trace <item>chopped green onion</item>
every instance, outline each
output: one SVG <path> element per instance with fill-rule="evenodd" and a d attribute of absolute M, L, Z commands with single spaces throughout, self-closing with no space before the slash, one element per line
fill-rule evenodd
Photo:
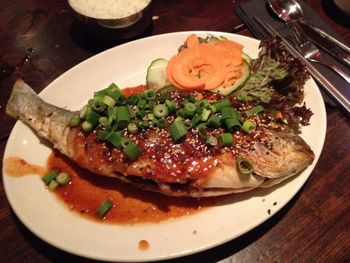
<path fill-rule="evenodd" d="M 130 116 L 128 108 L 125 106 L 119 106 L 115 108 L 117 109 L 116 110 L 117 124 L 120 129 L 126 128 L 128 124 L 130 121 Z"/>
<path fill-rule="evenodd" d="M 128 96 L 127 99 L 126 103 L 129 105 L 136 105 L 139 99 L 137 95 L 130 95 L 132 96 Z"/>
<path fill-rule="evenodd" d="M 201 100 L 195 103 L 200 107 L 203 108 L 206 108 L 210 106 L 210 104 L 207 99 L 202 99 L 204 100 Z"/>
<path fill-rule="evenodd" d="M 241 126 L 241 125 L 240 121 L 236 118 L 228 118 L 224 120 L 224 122 L 228 130 L 228 131 L 232 132 L 240 128 Z"/>
<path fill-rule="evenodd" d="M 99 217 L 102 218 L 103 218 L 108 211 L 113 207 L 113 205 L 110 200 L 107 199 L 103 201 L 98 208 L 96 212 Z"/>
<path fill-rule="evenodd" d="M 212 117 L 211 115 L 207 123 L 209 127 L 217 128 L 220 127 L 221 121 L 221 117 L 220 117 L 216 115 L 212 115 Z"/>
<path fill-rule="evenodd" d="M 99 131 L 98 134 L 98 139 L 105 141 L 108 139 L 109 132 L 105 131 Z"/>
<path fill-rule="evenodd" d="M 211 113 L 211 110 L 207 109 L 203 109 L 201 115 L 201 121 L 205 122 L 206 121 L 207 121 Z"/>
<path fill-rule="evenodd" d="M 240 115 L 239 112 L 232 107 L 222 107 L 221 110 L 221 116 L 223 120 L 229 118 L 235 118 L 239 119 L 238 116 Z"/>
<path fill-rule="evenodd" d="M 191 95 L 190 95 L 188 96 L 187 96 L 185 100 L 186 100 L 191 103 L 195 103 L 196 101 L 195 97 Z"/>
<path fill-rule="evenodd" d="M 249 134 L 249 133 L 253 132 L 252 131 L 255 127 L 256 126 L 255 123 L 249 120 L 245 120 L 242 126 L 241 127 L 242 130 Z"/>
<path fill-rule="evenodd" d="M 177 116 L 174 121 L 175 122 L 180 120 L 182 121 L 185 119 L 183 117 L 179 116 Z"/>
<path fill-rule="evenodd" d="M 241 91 L 240 93 L 239 91 L 238 97 L 237 97 L 239 101 L 243 102 L 247 102 L 249 99 L 247 92 L 243 91 Z"/>
<path fill-rule="evenodd" d="M 117 148 L 121 148 L 122 146 L 122 138 L 118 133 L 114 132 L 109 132 L 106 137 L 107 141 L 111 143 L 113 146 Z"/>
<path fill-rule="evenodd" d="M 214 105 L 216 109 L 216 112 L 220 112 L 223 107 L 229 107 L 231 106 L 229 101 L 226 97 L 225 99 L 222 99 L 216 102 Z"/>
<path fill-rule="evenodd" d="M 143 118 L 146 114 L 145 110 L 142 109 L 138 111 L 137 114 L 138 117 Z"/>
<path fill-rule="evenodd" d="M 92 110 L 90 106 L 89 105 L 85 105 L 80 111 L 79 115 L 81 119 L 85 120 L 87 116 Z"/>
<path fill-rule="evenodd" d="M 68 173 L 64 172 L 62 172 L 58 174 L 55 180 L 56 180 L 59 185 L 67 185 L 71 180 L 71 179 Z"/>
<path fill-rule="evenodd" d="M 146 113 L 145 119 L 151 121 L 156 120 L 156 118 L 154 114 L 152 113 L 148 113 L 147 115 Z"/>
<path fill-rule="evenodd" d="M 118 97 L 117 97 L 116 101 L 117 105 L 123 105 L 127 102 L 127 98 L 122 94 Z"/>
<path fill-rule="evenodd" d="M 59 185 L 56 180 L 51 180 L 49 184 L 48 183 L 48 188 L 50 191 L 54 191 Z"/>
<path fill-rule="evenodd" d="M 129 133 L 136 134 L 138 132 L 138 128 L 137 124 L 132 122 L 133 123 L 129 123 L 127 127 L 127 129 Z"/>
<path fill-rule="evenodd" d="M 187 102 L 189 103 L 184 104 L 184 108 L 183 109 L 186 116 L 193 116 L 197 108 L 195 104 L 191 102 Z"/>
<path fill-rule="evenodd" d="M 220 143 L 222 146 L 226 146 L 227 147 L 232 145 L 233 143 L 233 138 L 231 133 L 222 133 L 221 135 L 220 133 L 219 139 Z"/>
<path fill-rule="evenodd" d="M 106 108 L 106 106 L 102 98 L 100 97 L 94 97 L 94 98 L 92 102 L 92 106 L 93 110 L 100 113 L 104 111 Z"/>
<path fill-rule="evenodd" d="M 142 128 L 146 128 L 150 126 L 152 122 L 153 121 L 146 120 L 142 120 L 139 124 L 138 122 L 138 126 Z"/>
<path fill-rule="evenodd" d="M 107 126 L 109 123 L 108 117 L 104 116 L 101 116 L 99 119 L 99 123 L 103 126 Z"/>
<path fill-rule="evenodd" d="M 181 116 L 179 117 L 185 118 L 186 116 L 186 114 L 183 108 L 179 109 L 176 113 L 176 115 Z"/>
<path fill-rule="evenodd" d="M 92 126 L 96 126 L 98 123 L 100 115 L 94 111 L 91 111 L 91 113 L 90 111 L 86 117 L 86 121 L 90 123 Z"/>
<path fill-rule="evenodd" d="M 259 113 L 265 110 L 263 106 L 262 105 L 258 105 L 250 109 L 245 112 L 248 117 Z"/>
<path fill-rule="evenodd" d="M 68 125 L 70 127 L 75 127 L 79 125 L 81 120 L 80 121 L 80 116 L 78 114 L 74 114 L 74 116 L 73 114 L 69 120 Z"/>
<path fill-rule="evenodd" d="M 175 112 L 176 110 L 176 105 L 175 101 L 171 100 L 167 100 L 169 99 L 165 100 L 165 104 L 168 108 L 170 113 L 171 112 Z"/>
<path fill-rule="evenodd" d="M 201 121 L 202 120 L 202 116 L 200 115 L 195 115 L 191 120 L 191 122 L 193 126 L 197 126 Z"/>
<path fill-rule="evenodd" d="M 158 122 L 158 126 L 160 129 L 167 128 L 169 125 L 166 119 L 159 119 Z"/>
<path fill-rule="evenodd" d="M 135 118 L 137 115 L 139 111 L 139 108 L 138 107 L 134 105 L 135 106 L 129 106 L 128 108 L 129 110 L 130 118 Z"/>
<path fill-rule="evenodd" d="M 251 161 L 241 156 L 237 156 L 236 161 L 237 166 L 240 173 L 244 175 L 250 175 L 253 171 L 253 165 Z"/>
<path fill-rule="evenodd" d="M 109 92 L 108 96 L 112 98 L 115 102 L 119 102 L 124 100 L 125 99 L 120 97 L 124 97 L 124 96 L 121 91 L 122 90 L 117 89 L 119 90 L 114 90 L 110 92 Z"/>
<path fill-rule="evenodd" d="M 111 83 L 108 87 L 102 90 L 98 91 L 94 93 L 94 96 L 104 97 L 106 95 L 111 95 L 114 91 L 118 91 L 121 92 L 119 88 L 115 83 Z"/>
<path fill-rule="evenodd" d="M 45 175 L 42 179 L 45 183 L 47 185 L 53 180 L 56 178 L 57 174 L 55 171 L 51 171 L 49 174 Z"/>
<path fill-rule="evenodd" d="M 169 111 L 168 107 L 164 104 L 158 104 L 154 106 L 153 110 L 153 114 L 158 118 L 167 117 L 169 115 Z"/>
<path fill-rule="evenodd" d="M 147 101 L 143 99 L 142 99 L 138 101 L 137 106 L 138 107 L 142 109 L 145 108 L 146 104 L 147 106 Z"/>
<path fill-rule="evenodd" d="M 187 130 L 191 129 L 193 127 L 193 123 L 192 125 L 191 121 L 187 120 L 185 121 L 184 122 L 185 127 L 186 125 Z"/>
<path fill-rule="evenodd" d="M 177 120 L 170 125 L 169 130 L 172 138 L 175 143 L 177 143 L 183 140 L 186 136 L 188 131 L 183 121 L 181 120 Z"/>
<path fill-rule="evenodd" d="M 93 130 L 93 126 L 90 122 L 86 121 L 85 120 L 82 124 L 82 129 L 86 132 L 91 132 Z"/>
<path fill-rule="evenodd" d="M 213 136 L 206 136 L 205 141 L 205 143 L 212 146 L 216 146 L 218 143 L 217 138 Z"/>
<path fill-rule="evenodd" d="M 131 141 L 130 139 L 126 138 L 122 138 L 121 142 L 122 148 L 126 148 Z"/>
<path fill-rule="evenodd" d="M 147 100 L 152 100 L 156 98 L 156 91 L 152 89 L 149 89 L 147 90 L 142 93 L 142 97 Z"/>
<path fill-rule="evenodd" d="M 138 158 L 141 154 L 142 153 L 139 147 L 133 142 L 129 141 L 125 146 L 123 149 L 123 152 L 127 155 L 129 159 L 134 160 Z"/>
<path fill-rule="evenodd" d="M 107 106 L 112 107 L 116 104 L 116 100 L 115 100 L 111 97 L 107 95 L 103 98 L 103 101 Z"/>

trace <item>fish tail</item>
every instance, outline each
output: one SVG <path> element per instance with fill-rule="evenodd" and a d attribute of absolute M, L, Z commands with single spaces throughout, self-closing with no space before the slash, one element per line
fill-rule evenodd
<path fill-rule="evenodd" d="M 68 124 L 70 117 L 75 113 L 45 102 L 39 97 L 33 89 L 22 80 L 17 80 L 14 85 L 10 98 L 6 107 L 6 113 L 10 116 L 20 120 L 35 130 L 41 136 L 53 143 L 54 147 L 66 153 L 67 148 L 66 139 L 69 129 Z"/>

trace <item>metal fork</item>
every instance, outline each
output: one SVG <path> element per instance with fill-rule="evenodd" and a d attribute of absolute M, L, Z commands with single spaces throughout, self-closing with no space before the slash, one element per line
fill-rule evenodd
<path fill-rule="evenodd" d="M 318 63 L 331 69 L 344 79 L 346 81 L 350 84 L 350 75 L 348 74 L 335 64 L 329 64 L 322 56 L 320 51 L 312 42 L 309 38 L 302 33 L 302 29 L 298 26 L 297 22 L 292 21 L 294 22 L 288 23 L 288 25 L 291 31 L 293 39 L 296 44 L 298 49 L 304 57 L 306 59 L 312 62 Z"/>

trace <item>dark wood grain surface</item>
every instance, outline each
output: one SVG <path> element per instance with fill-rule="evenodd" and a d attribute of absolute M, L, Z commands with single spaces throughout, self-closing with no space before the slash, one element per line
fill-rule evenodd
<path fill-rule="evenodd" d="M 204 252 L 172 261 L 174 262 L 350 262 L 350 120 L 339 109 L 327 107 L 327 132 L 325 144 L 321 157 L 309 179 L 301 190 L 286 206 L 264 223 L 239 238 Z M 4 114 L 4 109 L 15 79 L 21 77 L 39 92 L 52 81 L 73 66 L 107 48 L 122 43 L 92 39 L 77 28 L 71 17 L 66 1 L 60 0 L 53 1 L 39 0 L 5 0 L 0 2 L 0 154 L 2 160 L 8 136 L 15 122 Z M 243 26 L 241 21 L 233 11 L 234 2 L 230 0 L 187 1 L 183 0 L 154 1 L 153 25 L 139 37 L 177 31 L 194 30 L 209 30 L 229 32 L 252 36 L 251 32 Z M 0 262 L 95 262 L 92 260 L 81 258 L 59 250 L 49 245 L 31 233 L 19 220 L 12 210 L 8 202 L 1 181 L 0 186 Z M 350 18 L 336 14 L 329 0 L 308 0 L 308 4 L 318 12 L 337 33 L 350 43 Z"/>

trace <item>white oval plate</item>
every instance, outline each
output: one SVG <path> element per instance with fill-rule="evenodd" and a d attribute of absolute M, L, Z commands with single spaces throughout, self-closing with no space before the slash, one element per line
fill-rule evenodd
<path fill-rule="evenodd" d="M 272 189 L 260 189 L 250 192 L 231 196 L 226 202 L 193 215 L 157 223 L 138 224 L 130 226 L 113 225 L 94 222 L 83 218 L 68 210 L 53 194 L 46 190 L 38 176 L 12 177 L 3 172 L 4 185 L 7 197 L 14 211 L 19 218 L 33 233 L 52 245 L 65 251 L 85 257 L 109 261 L 147 261 L 168 259 L 188 255 L 214 247 L 240 236 L 265 221 L 285 205 L 298 191 L 310 175 L 320 155 L 324 143 L 326 128 L 326 114 L 323 100 L 317 86 L 313 80 L 309 80 L 305 88 L 306 92 L 305 101 L 314 113 L 311 119 L 311 125 L 302 128 L 302 136 L 315 152 L 316 158 L 312 165 L 295 178 Z M 135 41 L 110 49 L 91 58 L 70 69 L 42 91 L 41 96 L 47 101 L 56 105 L 74 110 L 80 109 L 92 95 L 93 91 L 101 89 L 115 81 L 120 87 L 133 86 L 145 83 L 146 70 L 151 61 L 160 57 L 169 58 L 176 53 L 178 48 L 190 33 L 196 33 L 203 36 L 209 34 L 225 36 L 244 45 L 244 51 L 253 57 L 257 57 L 259 40 L 237 35 L 218 32 L 179 32 L 155 36 Z M 3 159 L 13 156 L 20 157 L 32 164 L 45 165 L 51 149 L 41 143 L 37 136 L 26 126 L 17 122 L 9 138 Z M 148 240 L 150 248 L 142 252 L 138 247 L 139 240 Z M 266 213 L 271 208 L 271 214 Z"/>

